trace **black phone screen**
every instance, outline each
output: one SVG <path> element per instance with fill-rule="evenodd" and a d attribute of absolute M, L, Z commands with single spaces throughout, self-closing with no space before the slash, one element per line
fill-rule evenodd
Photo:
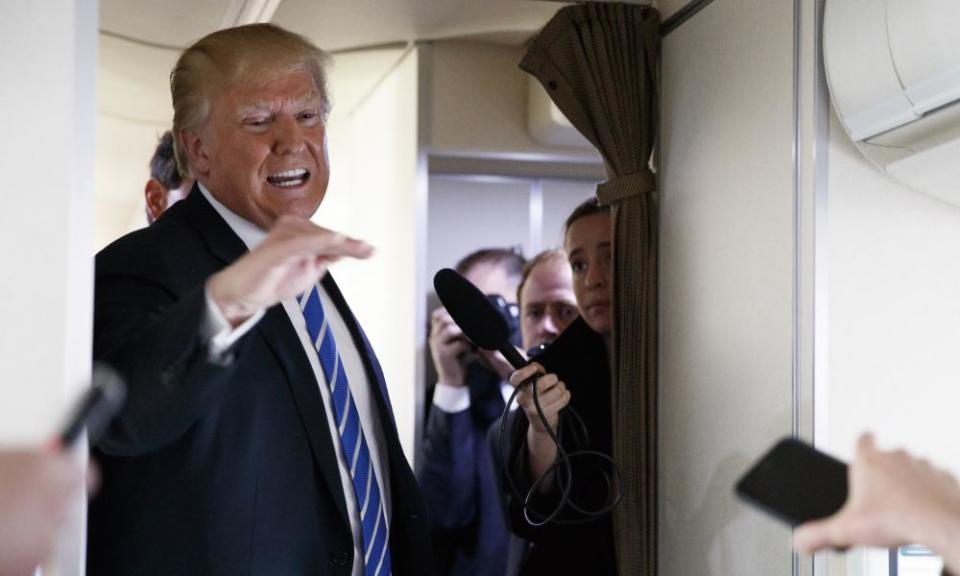
<path fill-rule="evenodd" d="M 848 491 L 847 465 L 801 441 L 791 438 L 782 439 L 760 459 L 737 483 L 736 492 L 740 497 L 793 526 L 815 519 L 831 515 L 841 508 L 846 500 Z"/>

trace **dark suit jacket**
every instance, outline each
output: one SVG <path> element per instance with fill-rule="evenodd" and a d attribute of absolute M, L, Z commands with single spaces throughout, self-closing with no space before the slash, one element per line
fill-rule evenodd
<path fill-rule="evenodd" d="M 510 412 L 504 432 L 502 449 L 499 419 L 489 430 L 488 437 L 501 498 L 512 532 L 529 542 L 518 571 L 509 573 L 527 576 L 553 576 L 557 574 L 589 574 L 593 576 L 617 576 L 611 515 L 607 514 L 590 519 L 568 506 L 557 518 L 562 522 L 553 522 L 541 527 L 532 527 L 524 517 L 524 500 L 535 479 L 530 477 L 526 440 L 529 423 L 522 409 Z M 571 326 L 547 351 L 553 354 L 550 360 L 547 352 L 536 358 L 549 371 L 557 371 L 571 392 L 571 405 L 584 420 L 582 429 L 568 411 L 563 413 L 559 436 L 566 452 L 589 449 L 609 456 L 612 452 L 609 366 L 603 339 L 578 320 L 577 331 Z M 596 457 L 582 456 L 570 459 L 572 474 L 570 501 L 587 510 L 601 510 L 610 494 L 608 481 L 603 474 L 609 472 L 609 466 Z M 530 504 L 533 511 L 548 515 L 560 502 L 561 491 L 555 474 L 552 490 L 533 496 Z M 568 338 L 563 344 L 560 340 L 575 334 L 584 337 L 572 343 Z M 516 491 L 505 474 L 508 470 L 511 475 Z M 583 523 L 563 524 L 570 521 Z"/>
<path fill-rule="evenodd" d="M 205 311 L 204 280 L 246 252 L 245 246 L 197 189 L 153 225 L 119 239 L 97 255 L 94 358 L 114 365 L 129 383 L 127 406 L 94 451 L 103 473 L 102 489 L 90 505 L 88 571 L 90 575 L 350 575 L 353 559 L 353 543 L 337 460 L 317 382 L 300 342 L 282 306 L 274 305 L 233 350 L 234 358 L 227 362 L 212 361 L 199 334 Z M 349 328 L 364 365 L 383 426 L 392 498 L 390 545 L 395 575 L 417 576 L 432 573 L 428 530 L 418 489 L 399 442 L 380 367 L 367 340 L 329 274 L 322 281 Z"/>
<path fill-rule="evenodd" d="M 447 413 L 433 406 L 428 417 L 422 453 L 418 461 L 418 477 L 423 488 L 429 516 L 433 530 L 434 546 L 440 573 L 446 576 L 502 576 L 506 573 L 509 533 L 499 501 L 498 486 L 491 464 L 489 447 L 485 437 L 487 428 L 504 409 L 499 376 L 478 363 L 468 365 L 466 378 L 471 396 L 470 408 L 456 413 Z"/>

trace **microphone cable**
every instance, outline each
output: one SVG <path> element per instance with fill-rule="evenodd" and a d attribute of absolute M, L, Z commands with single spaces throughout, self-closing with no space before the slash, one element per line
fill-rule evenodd
<path fill-rule="evenodd" d="M 514 497 L 523 504 L 523 512 L 526 522 L 533 527 L 542 527 L 549 524 L 562 525 L 577 525 L 589 523 L 613 510 L 623 497 L 623 477 L 621 471 L 611 456 L 597 450 L 589 449 L 590 439 L 588 430 L 582 418 L 571 405 L 564 407 L 558 415 L 557 432 L 550 426 L 540 404 L 536 382 L 543 373 L 537 373 L 524 381 L 514 389 L 504 409 L 499 426 L 499 448 L 505 476 Z M 533 400 L 537 415 L 549 437 L 557 449 L 557 455 L 553 464 L 540 474 L 524 495 L 513 476 L 506 448 L 506 436 L 507 422 L 516 396 L 528 385 L 532 386 Z M 594 509 L 577 503 L 571 497 L 574 475 L 571 463 L 574 459 L 594 457 L 609 465 L 610 471 L 604 470 L 600 471 L 606 487 L 606 496 L 602 505 Z M 553 474 L 561 491 L 559 502 L 549 511 L 544 513 L 533 508 L 533 501 L 541 487 Z M 566 416 L 572 417 L 571 432 L 573 446 L 584 446 L 569 452 L 563 447 L 562 438 Z M 560 518 L 561 514 L 568 508 L 579 514 L 579 518 Z M 519 448 L 525 451 L 527 444 L 525 435 Z"/>

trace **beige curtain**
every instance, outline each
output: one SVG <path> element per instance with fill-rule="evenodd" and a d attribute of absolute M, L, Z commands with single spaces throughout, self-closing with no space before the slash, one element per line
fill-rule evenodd
<path fill-rule="evenodd" d="M 658 123 L 658 99 L 657 68 L 660 35 L 658 11 L 648 6 L 602 3 L 572 5 L 560 10 L 535 39 L 519 66 L 541 82 L 561 111 L 596 146 L 604 158 L 609 179 L 597 187 L 599 201 L 612 205 L 614 240 L 614 356 L 612 396 L 614 457 L 625 476 L 623 499 L 613 514 L 619 575 L 657 575 L 657 415 L 658 199 L 650 165 Z"/>

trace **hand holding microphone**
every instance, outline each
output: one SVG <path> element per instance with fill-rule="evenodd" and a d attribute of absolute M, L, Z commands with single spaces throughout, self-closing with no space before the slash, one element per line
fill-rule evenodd
<path fill-rule="evenodd" d="M 436 292 L 449 314 L 466 336 L 479 348 L 499 351 L 517 370 L 510 377 L 510 382 L 516 389 L 501 419 L 499 434 L 500 453 L 505 454 L 505 442 L 509 408 L 515 396 L 521 398 L 520 402 L 529 423 L 526 439 L 532 485 L 524 494 L 507 465 L 503 471 L 512 494 L 523 504 L 524 517 L 531 526 L 551 524 L 575 524 L 591 521 L 610 512 L 620 500 L 623 480 L 619 469 L 609 455 L 590 448 L 587 431 L 579 414 L 570 406 L 571 394 L 566 385 L 556 374 L 547 374 L 540 363 L 529 363 L 509 341 L 510 331 L 508 323 L 483 293 L 458 273 L 448 268 L 435 273 L 434 282 Z M 574 459 L 592 458 L 601 461 L 600 467 L 592 466 L 594 476 L 600 475 L 609 493 L 599 506 L 583 505 L 572 501 L 573 468 L 570 463 Z M 559 503 L 549 512 L 534 510 L 531 505 L 536 493 L 552 487 L 556 483 L 560 487 Z M 565 427 L 560 414 L 565 408 L 570 417 L 572 438 L 579 439 L 581 445 L 572 451 L 565 450 L 556 432 Z M 557 345 L 563 339 L 562 335 L 551 348 L 558 355 L 567 355 L 568 365 L 570 352 L 590 351 L 597 346 L 585 346 L 576 336 L 561 348 Z M 584 329 L 594 337 L 599 337 L 584 324 Z M 505 463 L 511 460 L 504 455 L 501 459 Z M 560 517 L 567 511 L 572 518 Z"/>
<path fill-rule="evenodd" d="M 510 377 L 510 382 L 514 387 L 523 386 L 516 398 L 518 404 L 524 411 L 531 425 L 529 431 L 528 438 L 533 434 L 547 436 L 547 425 L 556 434 L 560 411 L 568 405 L 571 397 L 570 392 L 556 374 L 546 373 L 543 367 L 539 364 L 534 362 L 514 372 Z M 533 386 L 535 386 L 540 408 L 539 411 L 534 401 Z"/>

